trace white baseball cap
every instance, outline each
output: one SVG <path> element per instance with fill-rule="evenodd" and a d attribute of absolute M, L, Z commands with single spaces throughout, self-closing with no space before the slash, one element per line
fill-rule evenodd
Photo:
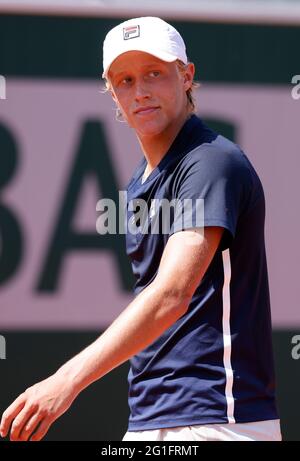
<path fill-rule="evenodd" d="M 107 78 L 108 70 L 115 59 L 122 54 L 129 51 L 142 51 L 150 54 L 164 61 L 172 62 L 178 59 L 186 64 L 188 63 L 185 44 L 180 34 L 174 27 L 158 17 L 140 17 L 128 20 L 118 25 L 109 31 L 105 38 L 103 45 L 103 72 L 102 77 Z"/>

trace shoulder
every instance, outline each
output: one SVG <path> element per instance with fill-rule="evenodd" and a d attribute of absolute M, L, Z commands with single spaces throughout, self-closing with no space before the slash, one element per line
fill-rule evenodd
<path fill-rule="evenodd" d="M 251 181 L 251 177 L 254 171 L 254 169 L 251 163 L 245 154 L 238 145 L 219 134 L 213 142 L 203 143 L 192 150 L 185 155 L 177 166 L 177 174 L 182 180 L 188 176 L 197 174 L 201 177 L 211 178 L 239 176 L 240 179 Z"/>

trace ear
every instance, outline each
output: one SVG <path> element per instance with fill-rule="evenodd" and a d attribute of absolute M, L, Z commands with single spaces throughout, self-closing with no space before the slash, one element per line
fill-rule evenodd
<path fill-rule="evenodd" d="M 192 85 L 194 78 L 195 72 L 195 68 L 194 63 L 188 63 L 185 69 L 184 74 L 184 87 L 185 91 L 189 90 L 192 86 Z"/>

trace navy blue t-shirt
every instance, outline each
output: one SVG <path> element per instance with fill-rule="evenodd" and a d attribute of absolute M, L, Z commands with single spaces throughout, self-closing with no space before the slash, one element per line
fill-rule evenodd
<path fill-rule="evenodd" d="M 212 423 L 238 423 L 277 419 L 271 328 L 269 290 L 264 236 L 265 204 L 263 188 L 258 176 L 244 152 L 234 143 L 208 128 L 196 115 L 192 115 L 186 122 L 168 151 L 157 166 L 142 184 L 142 177 L 146 164 L 145 158 L 136 170 L 127 187 L 127 222 L 134 221 L 140 231 L 126 234 L 126 246 L 136 280 L 134 291 L 136 295 L 155 279 L 164 248 L 171 234 L 181 229 L 176 220 L 176 214 L 171 215 L 169 231 L 157 233 L 145 232 L 145 225 L 149 225 L 150 221 L 139 221 L 135 212 L 130 210 L 129 203 L 135 202 L 136 210 L 142 198 L 148 206 L 148 211 L 153 210 L 151 204 L 162 199 L 204 199 L 204 226 L 219 226 L 225 229 L 219 248 L 195 292 L 186 313 L 181 317 L 156 340 L 130 360 L 131 367 L 128 375 L 130 416 L 128 430 L 132 431 Z M 153 217 L 157 219 L 164 212 L 156 204 Z"/>

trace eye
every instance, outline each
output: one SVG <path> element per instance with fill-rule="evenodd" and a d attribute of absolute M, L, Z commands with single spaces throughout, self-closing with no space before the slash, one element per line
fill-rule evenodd
<path fill-rule="evenodd" d="M 153 77 L 158 77 L 160 75 L 160 71 L 156 70 L 154 70 L 150 72 L 149 71 L 149 75 Z"/>
<path fill-rule="evenodd" d="M 118 85 L 129 85 L 131 84 L 133 80 L 132 77 L 128 76 L 127 76 L 123 78 L 118 82 Z"/>

